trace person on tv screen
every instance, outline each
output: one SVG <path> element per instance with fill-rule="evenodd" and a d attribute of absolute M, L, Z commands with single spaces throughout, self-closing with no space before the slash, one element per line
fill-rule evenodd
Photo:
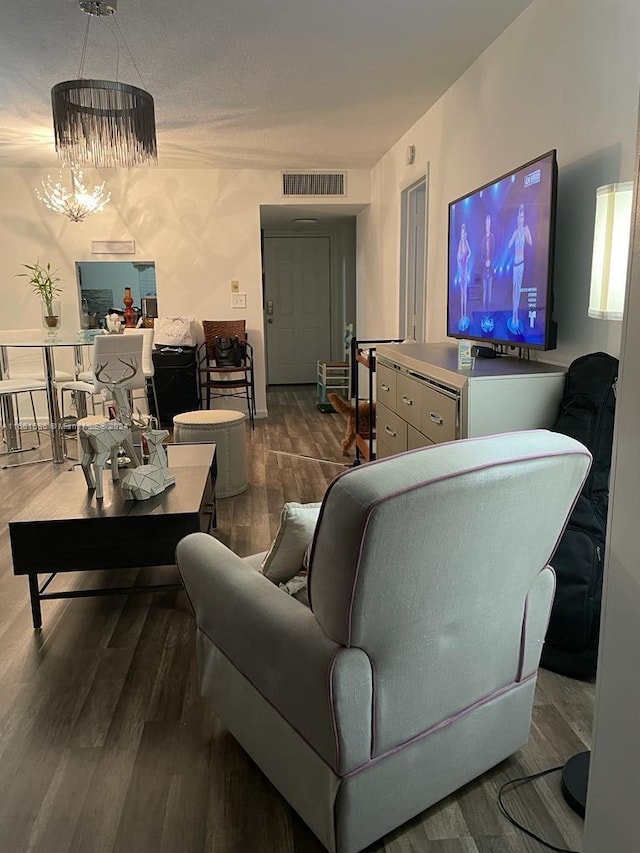
<path fill-rule="evenodd" d="M 485 234 L 483 238 L 482 245 L 483 292 L 483 309 L 487 310 L 491 308 L 492 296 L 493 268 L 495 252 L 495 241 L 493 233 L 491 231 L 491 215 L 487 214 L 485 220 Z"/>
<path fill-rule="evenodd" d="M 524 273 L 524 253 L 525 243 L 531 246 L 532 242 L 531 232 L 525 221 L 524 205 L 520 204 L 517 216 L 517 224 L 509 242 L 508 248 L 514 247 L 513 270 L 512 303 L 512 317 L 507 320 L 507 327 L 515 334 L 521 334 L 524 328 L 519 319 L 518 313 Z"/>
<path fill-rule="evenodd" d="M 469 263 L 471 251 L 467 237 L 466 225 L 462 223 L 459 243 L 457 253 L 458 274 L 460 283 L 460 319 L 458 323 L 458 327 L 462 332 L 469 327 L 469 319 L 467 315 L 467 296 L 469 272 Z"/>

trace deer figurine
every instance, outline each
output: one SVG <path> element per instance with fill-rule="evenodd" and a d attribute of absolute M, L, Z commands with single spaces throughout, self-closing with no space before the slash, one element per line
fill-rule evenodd
<path fill-rule="evenodd" d="M 96 380 L 106 387 L 110 393 L 114 403 L 116 418 L 119 422 L 129 427 L 133 426 L 133 419 L 128 384 L 138 371 L 137 359 L 132 358 L 130 362 L 118 357 L 118 361 L 122 364 L 125 369 L 121 376 L 115 379 L 106 372 L 106 364 L 98 364 L 95 373 Z"/>
<path fill-rule="evenodd" d="M 122 446 L 134 464 L 138 465 L 138 458 L 131 439 L 132 414 L 126 384 L 137 372 L 137 364 L 135 360 L 129 363 L 119 359 L 127 370 L 118 379 L 114 379 L 106 373 L 104 364 L 98 365 L 95 372 L 96 377 L 111 393 L 114 400 L 118 419 L 78 427 L 82 455 L 80 463 L 89 489 L 95 488 L 97 498 L 103 498 L 102 472 L 110 458 L 112 478 L 115 482 L 119 479 L 118 460 L 118 450 Z"/>
<path fill-rule="evenodd" d="M 111 460 L 112 479 L 116 482 L 119 478 L 118 459 L 119 448 L 123 446 L 129 455 L 135 457 L 135 451 L 131 442 L 131 429 L 115 420 L 110 420 L 99 423 L 79 427 L 79 433 L 82 455 L 80 463 L 89 489 L 95 488 L 96 498 L 103 499 L 103 491 L 102 474 L 107 461 Z"/>
<path fill-rule="evenodd" d="M 175 478 L 169 473 L 165 448 L 162 443 L 169 435 L 167 429 L 153 429 L 145 428 L 144 435 L 149 446 L 149 463 L 135 468 L 127 473 L 122 482 L 122 491 L 127 499 L 136 500 L 145 500 L 162 492 L 170 485 L 175 484 Z"/>

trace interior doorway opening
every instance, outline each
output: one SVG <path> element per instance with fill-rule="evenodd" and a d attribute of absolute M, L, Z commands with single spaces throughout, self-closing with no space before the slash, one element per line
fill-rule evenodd
<path fill-rule="evenodd" d="M 399 291 L 399 336 L 407 340 L 424 341 L 425 329 L 426 279 L 426 223 L 427 178 L 424 176 L 401 192 L 401 238 Z"/>
<path fill-rule="evenodd" d="M 364 206 L 344 205 L 302 206 L 270 205 L 261 207 L 264 332 L 267 385 L 317 383 L 318 361 L 344 361 L 347 357 L 346 331 L 348 326 L 355 327 L 356 307 L 356 215 Z"/>

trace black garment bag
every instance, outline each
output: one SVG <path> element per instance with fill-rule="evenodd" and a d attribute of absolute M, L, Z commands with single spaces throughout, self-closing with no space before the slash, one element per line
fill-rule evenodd
<path fill-rule="evenodd" d="M 574 678 L 588 679 L 595 676 L 599 636 L 603 569 L 615 411 L 616 387 L 619 363 L 617 359 L 605 353 L 599 352 L 577 358 L 568 369 L 559 415 L 553 430 L 577 439 L 589 449 L 593 456 L 592 466 L 555 553 L 550 562 L 556 573 L 556 592 L 541 660 L 543 667 Z"/>

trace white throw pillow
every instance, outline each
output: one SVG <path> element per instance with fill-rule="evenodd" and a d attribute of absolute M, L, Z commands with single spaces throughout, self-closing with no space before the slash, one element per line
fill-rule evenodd
<path fill-rule="evenodd" d="M 273 542 L 261 566 L 262 573 L 275 584 L 286 583 L 302 569 L 305 553 L 313 536 L 320 509 L 321 503 L 302 504 L 294 502 L 290 502 L 285 504 L 282 510 L 279 529 Z"/>

